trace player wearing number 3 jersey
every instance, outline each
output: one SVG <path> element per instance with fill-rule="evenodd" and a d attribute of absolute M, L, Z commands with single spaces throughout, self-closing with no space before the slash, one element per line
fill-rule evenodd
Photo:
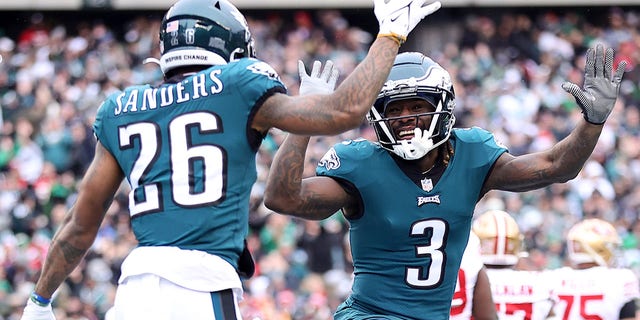
<path fill-rule="evenodd" d="M 322 159 L 317 171 L 320 175 L 351 183 L 363 199 L 365 212 L 362 216 L 350 216 L 350 237 L 355 276 L 351 295 L 343 306 L 355 310 L 362 307 L 380 314 L 402 315 L 414 319 L 438 319 L 444 314 L 448 315 L 462 257 L 469 235 L 470 222 L 483 180 L 495 159 L 506 150 L 497 145 L 486 131 L 475 128 L 470 130 L 455 130 L 453 137 L 457 152 L 447 179 L 441 179 L 432 190 L 426 191 L 409 180 L 386 151 L 365 140 L 347 142 L 337 145 Z M 339 309 L 336 319 L 343 319 Z M 459 188 L 463 184 L 470 186 L 465 188 Z M 396 310 L 398 306 L 403 306 L 402 310 Z M 466 163 L 474 163 L 470 168 Z"/>
<path fill-rule="evenodd" d="M 280 147 L 274 159 L 266 186 L 265 205 L 275 211 L 308 219 L 325 219 L 341 208 L 350 225 L 351 252 L 354 266 L 354 280 L 351 294 L 335 313 L 335 319 L 448 319 L 460 264 L 470 231 L 475 204 L 490 190 L 527 191 L 574 178 L 592 152 L 608 115 L 615 103 L 624 68 L 623 62 L 613 74 L 613 51 L 599 46 L 588 51 L 584 89 L 567 82 L 562 86 L 575 97 L 583 110 L 584 117 L 567 137 L 548 150 L 518 156 L 512 155 L 487 131 L 479 128 L 453 129 L 455 100 L 452 80 L 448 72 L 430 58 L 415 52 L 402 53 L 397 56 L 388 78 L 367 116 L 377 135 L 378 141 L 356 140 L 337 144 L 324 155 L 317 167 L 315 177 L 302 178 L 309 137 L 289 135 Z"/>
<path fill-rule="evenodd" d="M 180 0 L 167 11 L 160 27 L 160 59 L 155 59 L 164 74 L 165 82 L 158 86 L 133 86 L 110 96 L 99 108 L 94 126 L 97 142 L 96 155 L 82 182 L 76 202 L 55 236 L 39 280 L 24 310 L 22 319 L 50 320 L 54 318 L 50 302 L 54 292 L 81 260 L 93 242 L 105 213 L 125 177 L 130 185 L 129 206 L 132 227 L 139 244 L 124 261 L 113 310 L 116 319 L 145 319 L 240 320 L 237 303 L 242 295 L 241 275 L 251 276 L 253 263 L 244 243 L 248 228 L 250 190 L 256 179 L 255 155 L 264 136 L 273 127 L 301 134 L 336 134 L 358 126 L 375 99 L 388 74 L 400 46 L 422 18 L 440 8 L 440 2 L 426 5 L 424 0 L 376 1 L 374 13 L 380 22 L 380 32 L 364 60 L 334 92 L 338 74 L 330 62 L 315 65 L 310 76 L 302 66 L 301 96 L 288 96 L 276 72 L 266 63 L 256 59 L 251 35 L 244 16 L 227 0 Z"/>

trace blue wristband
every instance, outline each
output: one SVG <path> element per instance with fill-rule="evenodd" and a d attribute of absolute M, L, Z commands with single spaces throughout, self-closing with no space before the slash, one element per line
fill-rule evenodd
<path fill-rule="evenodd" d="M 36 304 L 42 307 L 44 307 L 48 306 L 51 302 L 51 300 L 43 297 L 34 292 L 32 292 L 30 296 L 31 301 L 32 301 Z"/>

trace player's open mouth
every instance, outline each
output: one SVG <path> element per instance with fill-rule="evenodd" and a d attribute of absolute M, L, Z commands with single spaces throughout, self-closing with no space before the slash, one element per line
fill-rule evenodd
<path fill-rule="evenodd" d="M 412 130 L 403 130 L 398 133 L 397 134 L 398 138 L 401 139 L 409 139 L 413 138 L 414 134 L 414 129 L 410 129 Z"/>

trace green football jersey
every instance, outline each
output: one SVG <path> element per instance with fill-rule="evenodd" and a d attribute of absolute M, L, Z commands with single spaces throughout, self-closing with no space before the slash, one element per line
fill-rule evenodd
<path fill-rule="evenodd" d="M 335 145 L 320 162 L 315 173 L 348 181 L 356 187 L 362 198 L 364 212 L 360 218 L 349 219 L 351 248 L 355 275 L 351 296 L 338 309 L 335 319 L 368 319 L 376 315 L 383 315 L 390 319 L 448 319 L 459 267 L 469 235 L 474 208 L 480 197 L 482 185 L 494 162 L 506 149 L 498 145 L 491 134 L 478 128 L 454 130 L 450 138 L 454 148 L 454 154 L 439 181 L 434 185 L 423 182 L 426 187 L 420 188 L 402 171 L 389 153 L 377 144 L 364 140 L 349 141 Z"/>
<path fill-rule="evenodd" d="M 236 267 L 248 231 L 249 195 L 256 178 L 255 156 L 263 136 L 251 128 L 251 119 L 265 98 L 277 92 L 287 92 L 274 69 L 257 59 L 242 59 L 225 65 L 214 66 L 189 76 L 154 87 L 147 85 L 129 87 L 108 97 L 99 109 L 94 125 L 94 132 L 98 140 L 117 160 L 131 187 L 129 205 L 132 227 L 140 246 L 174 246 L 183 249 L 201 250 L 223 258 Z"/>

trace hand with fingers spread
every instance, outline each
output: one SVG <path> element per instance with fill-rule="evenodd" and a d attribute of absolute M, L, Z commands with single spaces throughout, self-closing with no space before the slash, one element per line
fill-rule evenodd
<path fill-rule="evenodd" d="M 397 40 L 400 45 L 405 42 L 408 35 L 422 19 L 441 8 L 441 3 L 437 1 L 427 5 L 425 0 L 374 0 L 374 12 L 380 27 L 378 37 L 390 37 Z"/>
<path fill-rule="evenodd" d="M 563 82 L 562 88 L 575 97 L 577 103 L 582 110 L 585 120 L 590 123 L 599 125 L 604 124 L 615 104 L 626 65 L 625 61 L 621 61 L 613 73 L 613 66 L 614 52 L 612 48 L 605 49 L 602 44 L 598 44 L 595 48 L 589 48 L 586 55 L 585 75 L 583 89 L 576 84 L 569 82 Z"/>
<path fill-rule="evenodd" d="M 299 74 L 301 81 L 299 92 L 300 95 L 317 94 L 329 94 L 333 92 L 335 88 L 339 75 L 339 71 L 331 60 L 327 61 L 323 70 L 321 62 L 316 60 L 313 65 L 312 70 L 310 75 L 307 74 L 304 63 L 300 60 L 298 62 Z"/>

